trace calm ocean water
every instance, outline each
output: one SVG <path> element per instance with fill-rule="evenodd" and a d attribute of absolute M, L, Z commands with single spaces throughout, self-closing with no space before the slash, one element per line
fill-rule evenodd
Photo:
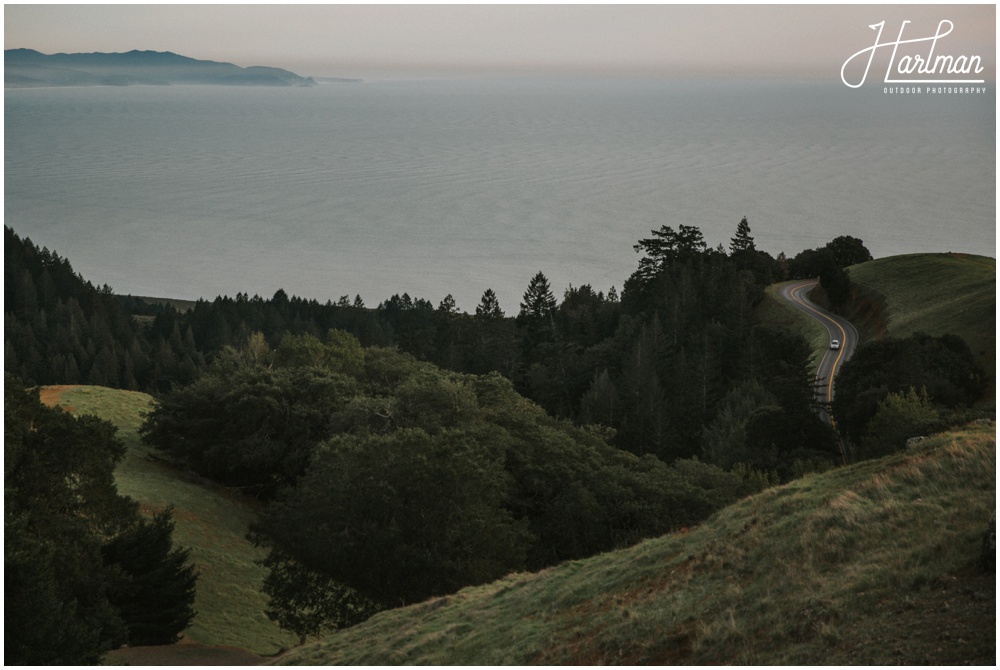
<path fill-rule="evenodd" d="M 86 278 L 122 293 L 191 298 L 246 292 L 269 297 L 277 289 L 322 301 L 359 293 L 369 306 L 402 291 L 437 302 L 451 292 L 462 310 L 473 311 L 484 289 L 493 287 L 508 313 L 514 312 L 531 276 L 542 269 L 558 294 L 569 284 L 620 288 L 639 260 L 631 245 L 662 224 L 700 226 L 710 245 L 727 244 L 742 216 L 748 216 L 759 249 L 792 255 L 843 234 L 862 238 L 876 257 L 922 251 L 961 251 L 996 256 L 995 94 L 940 96 L 885 95 L 881 87 L 852 91 L 841 85 L 767 82 L 713 83 L 650 81 L 522 80 L 338 84 L 291 90 L 207 87 L 153 87 L 5 90 L 5 224 L 67 257 Z"/>

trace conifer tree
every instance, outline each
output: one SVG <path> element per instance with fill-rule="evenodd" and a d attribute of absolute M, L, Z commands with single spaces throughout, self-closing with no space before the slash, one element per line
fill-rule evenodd
<path fill-rule="evenodd" d="M 750 227 L 746 216 L 744 216 L 738 225 L 736 233 L 730 242 L 730 254 L 735 255 L 741 252 L 754 251 L 756 250 L 753 238 L 750 233 Z"/>
<path fill-rule="evenodd" d="M 190 551 L 184 548 L 174 548 L 172 544 L 173 523 L 172 510 L 168 508 L 158 514 L 150 521 L 140 520 L 128 531 L 115 538 L 103 548 L 105 563 L 119 571 L 120 578 L 109 599 L 118 610 L 126 627 L 128 645 L 158 645 L 174 643 L 195 616 L 193 606 L 197 576 L 194 566 L 188 563 Z"/>
<path fill-rule="evenodd" d="M 483 294 L 480 304 L 476 308 L 476 317 L 484 319 L 496 319 L 504 317 L 504 313 L 500 306 L 496 295 L 492 289 L 488 288 Z"/>
<path fill-rule="evenodd" d="M 523 301 L 520 305 L 520 317 L 535 322 L 547 319 L 551 316 L 556 306 L 556 302 L 548 281 L 545 275 L 540 270 L 531 280 L 528 287 L 523 296 Z"/>

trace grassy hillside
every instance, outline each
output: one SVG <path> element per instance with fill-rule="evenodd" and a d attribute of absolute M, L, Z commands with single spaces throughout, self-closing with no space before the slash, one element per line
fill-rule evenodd
<path fill-rule="evenodd" d="M 995 507 L 995 424 L 971 426 L 926 440 L 909 452 L 812 476 L 764 492 L 721 511 L 700 527 L 645 542 L 632 548 L 564 564 L 537 574 L 520 574 L 411 607 L 382 613 L 365 623 L 286 653 L 275 661 L 288 664 L 897 664 L 992 664 L 995 660 L 995 580 L 976 569 L 982 534 Z"/>
<path fill-rule="evenodd" d="M 995 259 L 983 256 L 948 254 L 913 254 L 879 259 L 850 268 L 851 281 L 884 299 L 885 335 L 904 338 L 917 331 L 932 335 L 954 333 L 964 338 L 978 359 L 989 371 L 995 368 L 995 319 L 996 297 Z"/>
<path fill-rule="evenodd" d="M 871 320 L 875 323 L 856 323 L 860 331 L 876 337 L 906 337 L 919 331 L 936 336 L 946 333 L 957 334 L 967 342 L 979 362 L 990 372 L 995 369 L 995 317 L 996 295 L 995 259 L 983 256 L 947 253 L 903 255 L 874 260 L 849 268 L 851 281 L 860 289 L 861 298 L 852 318 Z M 783 300 L 778 292 L 782 284 L 773 284 L 767 288 L 764 299 L 756 310 L 763 322 L 797 331 L 811 344 L 818 357 L 825 351 L 828 335 L 820 324 Z"/>
<path fill-rule="evenodd" d="M 151 402 L 150 396 L 140 393 L 89 386 L 61 386 L 42 388 L 42 401 L 79 414 L 95 414 L 114 423 L 127 447 L 127 455 L 116 470 L 116 481 L 120 492 L 139 501 L 144 512 L 153 513 L 173 504 L 175 525 L 174 541 L 191 549 L 191 557 L 199 572 L 195 608 L 198 614 L 184 634 L 185 642 L 237 647 L 261 654 L 273 653 L 294 643 L 295 638 L 286 634 L 262 614 L 267 599 L 259 590 L 265 571 L 253 562 L 264 555 L 248 543 L 245 534 L 254 513 L 246 501 L 236 499 L 220 488 L 157 460 L 139 439 L 138 429 Z"/>

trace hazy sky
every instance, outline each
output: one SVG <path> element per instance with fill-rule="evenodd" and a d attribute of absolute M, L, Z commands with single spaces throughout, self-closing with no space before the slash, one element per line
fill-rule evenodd
<path fill-rule="evenodd" d="M 300 74 L 375 78 L 484 72 L 509 73 L 548 71 L 647 75 L 715 72 L 763 76 L 799 73 L 837 77 L 845 58 L 875 41 L 869 25 L 884 20 L 893 40 L 902 19 L 912 20 L 912 35 L 931 36 L 940 19 L 950 19 L 956 27 L 947 39 L 952 53 L 977 54 L 991 67 L 995 59 L 995 4 L 955 6 L 683 5 L 141 5 L 5 5 L 5 48 L 29 47 L 46 53 L 145 50 L 170 51 L 197 58 L 228 61 L 241 65 L 270 65 L 288 68 Z"/>

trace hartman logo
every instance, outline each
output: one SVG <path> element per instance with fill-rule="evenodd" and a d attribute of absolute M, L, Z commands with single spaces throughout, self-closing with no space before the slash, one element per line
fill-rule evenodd
<path fill-rule="evenodd" d="M 940 21 L 934 34 L 926 37 L 903 37 L 910 20 L 902 20 L 897 37 L 894 41 L 881 41 L 886 21 L 870 25 L 870 29 L 877 31 L 874 44 L 853 54 L 844 63 L 841 69 L 841 78 L 844 84 L 851 88 L 859 88 L 865 83 L 877 52 L 882 56 L 889 54 L 884 80 L 884 84 L 925 85 L 969 85 L 985 83 L 985 79 L 975 77 L 984 71 L 981 57 L 977 55 L 955 55 L 946 51 L 942 40 L 953 32 L 954 26 L 952 21 L 945 19 Z"/>

